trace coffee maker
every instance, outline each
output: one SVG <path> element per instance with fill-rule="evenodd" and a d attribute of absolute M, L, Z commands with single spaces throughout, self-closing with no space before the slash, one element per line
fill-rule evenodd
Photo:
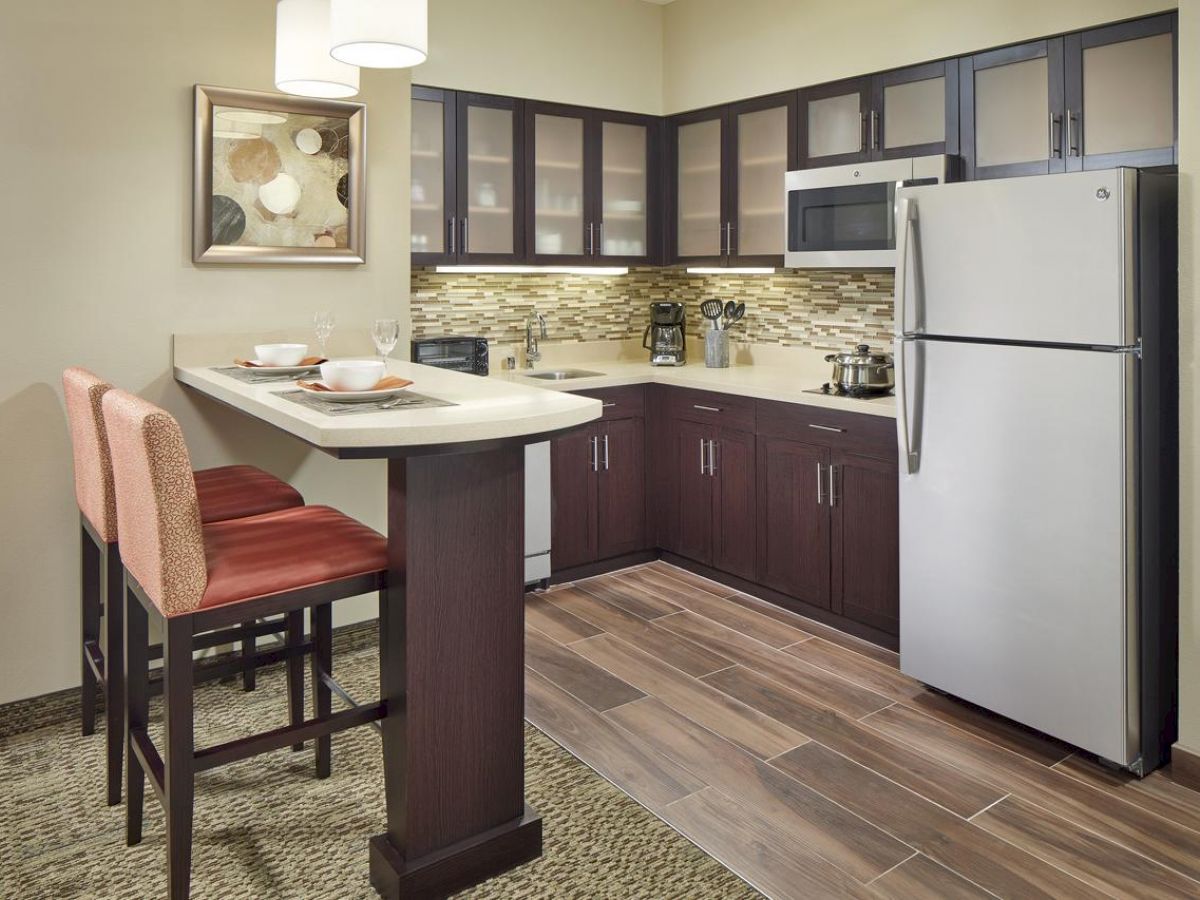
<path fill-rule="evenodd" d="M 650 364 L 658 366 L 680 366 L 686 363 L 686 343 L 684 319 L 684 307 L 682 303 L 661 301 L 650 304 L 650 323 L 645 330 L 643 338 L 643 347 L 650 350 Z"/>

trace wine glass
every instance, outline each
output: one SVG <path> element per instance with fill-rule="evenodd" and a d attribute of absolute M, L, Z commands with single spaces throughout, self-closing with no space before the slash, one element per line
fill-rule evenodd
<path fill-rule="evenodd" d="M 371 334 L 382 361 L 386 362 L 387 358 L 398 342 L 400 330 L 399 322 L 395 319 L 376 319 L 373 324 Z"/>
<path fill-rule="evenodd" d="M 319 348 L 319 356 L 324 359 L 326 356 L 326 346 L 336 323 L 334 315 L 330 312 L 326 311 L 318 312 L 314 315 L 314 326 Z"/>

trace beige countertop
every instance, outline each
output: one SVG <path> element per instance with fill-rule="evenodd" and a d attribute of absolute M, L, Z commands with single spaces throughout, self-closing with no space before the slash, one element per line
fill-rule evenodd
<path fill-rule="evenodd" d="M 791 361 L 777 357 L 768 361 L 732 365 L 727 368 L 705 368 L 702 360 L 677 367 L 652 366 L 644 360 L 624 358 L 598 358 L 584 349 L 571 355 L 565 346 L 559 345 L 549 360 L 536 363 L 534 370 L 518 369 L 498 374 L 493 378 L 520 384 L 532 384 L 558 391 L 576 391 L 635 384 L 656 383 L 846 411 L 894 418 L 896 414 L 895 396 L 861 399 L 840 396 L 806 393 L 806 389 L 819 387 L 829 376 L 829 367 L 822 361 L 818 368 L 810 357 L 800 357 Z M 544 380 L 528 377 L 539 372 L 569 368 L 581 369 L 601 373 L 594 377 L 568 379 L 561 381 Z"/>

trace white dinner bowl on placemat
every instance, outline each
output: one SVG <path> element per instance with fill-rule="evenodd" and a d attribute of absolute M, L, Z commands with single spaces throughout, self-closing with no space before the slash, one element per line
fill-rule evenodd
<path fill-rule="evenodd" d="M 386 366 L 382 361 L 372 360 L 337 360 L 323 363 L 320 368 L 322 382 L 334 392 L 368 392 L 386 376 Z"/>
<path fill-rule="evenodd" d="M 256 344 L 254 362 L 263 367 L 296 367 L 308 356 L 308 345 L 298 343 Z"/>

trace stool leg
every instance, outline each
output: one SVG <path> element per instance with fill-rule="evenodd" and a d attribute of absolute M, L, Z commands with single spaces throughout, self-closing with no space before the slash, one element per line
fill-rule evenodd
<path fill-rule="evenodd" d="M 256 638 L 252 633 L 241 639 L 241 651 L 244 661 L 244 666 L 242 671 L 243 689 L 246 692 L 254 691 L 256 684 L 256 668 L 254 657 L 256 650 Z M 243 627 L 249 627 L 255 624 L 253 620 L 243 623 Z"/>
<path fill-rule="evenodd" d="M 331 690 L 321 677 L 322 672 L 332 675 L 332 604 L 323 604 L 312 607 L 311 619 L 313 645 L 312 664 L 314 703 L 314 714 L 316 718 L 328 717 L 332 710 Z M 324 735 L 315 740 L 316 777 L 320 779 L 329 777 L 331 770 L 331 735 Z"/>
<path fill-rule="evenodd" d="M 164 645 L 164 680 L 163 693 L 165 758 L 164 763 L 164 792 L 168 854 L 169 900 L 185 900 L 189 896 L 194 791 L 193 692 L 192 625 L 191 615 L 167 618 Z"/>
<path fill-rule="evenodd" d="M 125 743 L 124 632 L 124 605 L 121 601 L 124 590 L 124 573 L 117 543 L 107 545 L 105 557 L 105 621 L 106 643 L 105 666 L 105 703 L 107 755 L 107 803 L 111 806 L 120 804 L 123 752 Z"/>
<path fill-rule="evenodd" d="M 128 762 L 126 769 L 126 837 L 128 845 L 133 846 L 141 842 L 142 835 L 145 776 L 141 761 L 133 751 L 132 734 L 146 731 L 148 720 L 149 696 L 149 658 L 148 615 L 131 588 L 125 587 L 124 665 L 125 671 L 125 751 Z"/>
<path fill-rule="evenodd" d="M 287 687 L 290 725 L 297 726 L 304 722 L 304 661 L 302 656 L 297 655 L 287 659 Z M 303 644 L 304 610 L 295 610 L 287 613 L 286 643 L 288 647 L 295 647 Z M 294 753 L 305 749 L 302 742 L 291 746 Z"/>
<path fill-rule="evenodd" d="M 85 527 L 80 526 L 81 539 L 80 554 L 81 652 L 82 673 L 81 678 L 81 721 L 82 735 L 87 736 L 95 733 L 97 680 L 89 662 L 88 643 L 99 642 L 100 628 L 101 557 L 98 548 Z"/>

